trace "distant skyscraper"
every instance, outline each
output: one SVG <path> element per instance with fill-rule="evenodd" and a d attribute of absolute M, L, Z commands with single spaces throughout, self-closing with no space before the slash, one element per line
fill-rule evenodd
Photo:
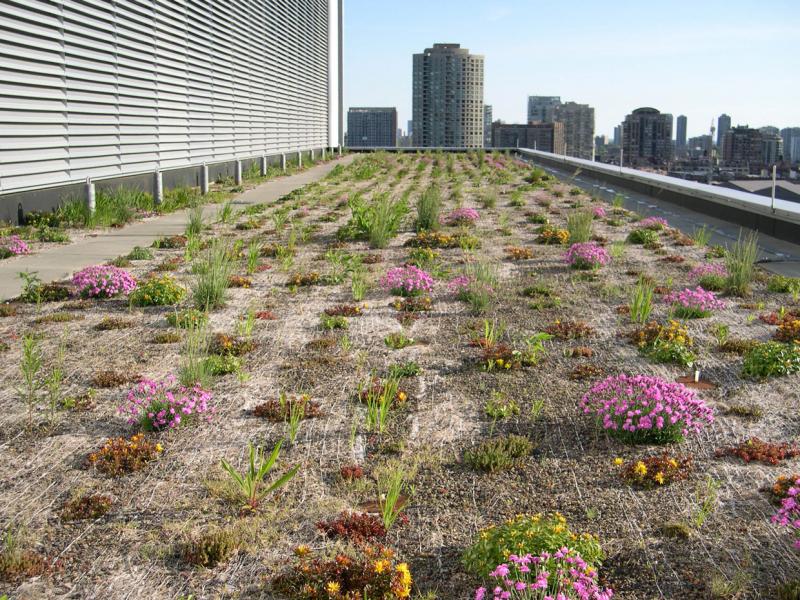
<path fill-rule="evenodd" d="M 778 134 L 761 131 L 762 135 L 762 160 L 765 165 L 772 165 L 783 160 L 784 154 L 783 138 Z"/>
<path fill-rule="evenodd" d="M 498 121 L 492 125 L 492 146 L 496 148 L 525 148 L 554 153 L 560 152 L 559 148 L 563 148 L 564 140 L 564 125 L 559 122 L 524 124 L 504 124 Z"/>
<path fill-rule="evenodd" d="M 613 144 L 616 145 L 620 145 L 621 143 L 621 131 L 622 127 L 620 126 L 615 126 L 613 132 Z"/>
<path fill-rule="evenodd" d="M 625 163 L 631 165 L 661 165 L 672 160 L 674 153 L 674 147 L 672 139 L 672 114 L 661 114 L 656 108 L 644 107 L 635 110 L 625 117 L 623 135 L 623 151 Z"/>
<path fill-rule="evenodd" d="M 718 119 L 717 136 L 717 144 L 718 148 L 722 148 L 725 135 L 731 127 L 731 117 L 728 115 L 723 113 Z"/>
<path fill-rule="evenodd" d="M 684 114 L 677 117 L 676 124 L 676 148 L 685 148 L 687 141 L 687 118 Z"/>
<path fill-rule="evenodd" d="M 760 130 L 763 134 L 774 135 L 779 135 L 779 128 L 778 128 L 774 126 L 764 126 L 759 128 L 759 132 Z"/>
<path fill-rule="evenodd" d="M 407 125 L 407 134 L 408 136 L 412 136 L 413 134 L 413 120 L 408 120 Z"/>
<path fill-rule="evenodd" d="M 723 138 L 722 153 L 722 159 L 725 166 L 743 168 L 749 171 L 758 171 L 764 163 L 763 150 L 764 152 L 763 135 L 759 130 L 744 126 L 738 126 L 729 129 Z"/>
<path fill-rule="evenodd" d="M 707 158 L 711 152 L 711 147 L 713 143 L 711 135 L 707 134 L 696 137 L 689 138 L 685 150 L 687 154 L 690 158 Z"/>
<path fill-rule="evenodd" d="M 483 120 L 484 130 L 484 141 L 483 146 L 487 148 L 492 146 L 491 140 L 492 136 L 492 116 L 493 112 L 492 105 L 484 105 L 484 116 Z"/>
<path fill-rule="evenodd" d="M 566 155 L 591 160 L 592 156 L 594 129 L 594 108 L 587 105 L 573 102 L 566 102 L 555 107 L 553 113 L 553 120 L 564 124 L 564 138 Z M 565 150 L 556 148 L 555 153 L 561 153 Z"/>
<path fill-rule="evenodd" d="M 347 129 L 348 145 L 352 147 L 395 147 L 397 143 L 397 110 L 393 107 L 353 107 L 348 110 L 347 123 Z"/>
<path fill-rule="evenodd" d="M 784 159 L 793 163 L 800 162 L 800 127 L 783 128 L 780 132 L 783 140 L 784 152 Z"/>
<path fill-rule="evenodd" d="M 428 48 L 422 53 L 413 55 L 413 131 L 414 145 L 426 147 L 434 146 L 477 148 L 483 147 L 484 140 L 483 113 L 484 109 L 483 94 L 484 56 L 471 55 L 467 49 L 462 49 L 459 44 L 434 44 L 433 48 Z"/>
<path fill-rule="evenodd" d="M 560 96 L 528 96 L 527 123 L 539 122 L 552 122 L 555 109 L 561 102 Z"/>

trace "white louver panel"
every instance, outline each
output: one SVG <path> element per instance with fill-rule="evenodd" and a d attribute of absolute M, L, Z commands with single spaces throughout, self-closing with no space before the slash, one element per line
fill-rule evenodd
<path fill-rule="evenodd" d="M 338 42 L 338 31 L 331 27 L 338 13 L 338 0 L 0 0 L 0 193 L 108 177 L 329 146 L 333 143 L 338 107 L 334 105 L 338 58 L 332 50 Z"/>

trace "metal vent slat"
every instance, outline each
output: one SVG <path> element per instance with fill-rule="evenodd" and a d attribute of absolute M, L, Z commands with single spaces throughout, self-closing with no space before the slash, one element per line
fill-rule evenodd
<path fill-rule="evenodd" d="M 104 177 L 275 153 L 333 146 L 338 144 L 338 0 L 233 0 L 223 3 L 212 0 L 0 0 L 0 193 Z"/>

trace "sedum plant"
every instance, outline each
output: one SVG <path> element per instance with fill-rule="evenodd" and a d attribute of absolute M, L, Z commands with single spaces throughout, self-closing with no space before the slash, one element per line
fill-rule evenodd
<path fill-rule="evenodd" d="M 603 557 L 603 552 L 596 537 L 586 533 L 576 534 L 571 531 L 565 518 L 558 513 L 551 515 L 519 515 L 500 524 L 490 526 L 482 530 L 473 544 L 467 549 L 462 558 L 463 563 L 468 571 L 484 578 L 497 566 L 508 560 L 510 555 L 523 556 L 527 554 L 539 554 L 543 552 L 554 552 L 566 546 L 578 552 L 589 565 L 598 566 Z"/>

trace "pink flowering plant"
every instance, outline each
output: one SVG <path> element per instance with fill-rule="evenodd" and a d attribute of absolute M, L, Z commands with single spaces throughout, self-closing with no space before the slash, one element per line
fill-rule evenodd
<path fill-rule="evenodd" d="M 477 210 L 473 208 L 457 208 L 441 218 L 441 222 L 446 225 L 472 226 L 479 218 L 479 214 Z"/>
<path fill-rule="evenodd" d="M 160 381 L 143 379 L 127 393 L 127 402 L 118 409 L 119 413 L 127 416 L 129 424 L 137 424 L 146 431 L 161 431 L 176 428 L 200 416 L 204 416 L 209 422 L 215 410 L 211 403 L 212 394 L 197 385 L 191 388 L 176 385 L 175 377 L 171 375 Z"/>
<path fill-rule="evenodd" d="M 12 256 L 25 255 L 30 254 L 30 249 L 26 242 L 16 235 L 3 238 L 0 238 L 0 259 L 4 258 L 8 258 Z"/>
<path fill-rule="evenodd" d="M 793 487 L 790 487 L 785 498 L 781 502 L 781 506 L 776 514 L 772 518 L 773 522 L 790 529 L 795 537 L 794 547 L 800 550 L 800 479 L 798 479 Z"/>
<path fill-rule="evenodd" d="M 595 218 L 601 219 L 606 217 L 607 213 L 604 207 L 602 206 L 595 206 L 592 211 Z"/>
<path fill-rule="evenodd" d="M 703 427 L 712 423 L 714 418 L 712 409 L 690 389 L 681 384 L 666 381 L 658 377 L 641 375 L 631 376 L 623 375 L 611 376 L 594 384 L 578 403 L 585 414 L 594 414 L 604 429 L 613 435 L 631 443 L 666 443 L 680 441 L 687 435 L 700 432 Z"/>
<path fill-rule="evenodd" d="M 474 280 L 474 278 L 468 275 L 459 275 L 448 282 L 447 286 L 448 292 L 457 296 L 467 292 Z"/>
<path fill-rule="evenodd" d="M 385 275 L 380 279 L 380 286 L 396 295 L 407 296 L 413 296 L 418 295 L 424 292 L 431 292 L 434 284 L 434 279 L 429 273 L 413 265 L 406 265 L 402 267 L 396 267 L 389 269 Z"/>
<path fill-rule="evenodd" d="M 110 265 L 95 265 L 83 269 L 74 274 L 72 281 L 81 297 L 98 298 L 110 298 L 122 294 L 128 294 L 136 288 L 136 280 L 126 270 Z"/>
<path fill-rule="evenodd" d="M 654 231 L 659 231 L 664 229 L 668 227 L 668 223 L 665 218 L 657 217 L 648 217 L 641 220 L 635 224 L 636 228 L 653 230 Z"/>
<path fill-rule="evenodd" d="M 699 285 L 694 289 L 687 288 L 679 292 L 673 292 L 664 296 L 663 301 L 672 305 L 673 314 L 680 318 L 701 318 L 708 317 L 715 310 L 721 309 L 725 308 L 725 302 L 718 299 L 714 292 L 706 290 Z"/>
<path fill-rule="evenodd" d="M 586 562 L 576 551 L 564 547 L 553 553 L 544 552 L 538 556 L 528 554 L 524 556 L 510 555 L 507 563 L 500 564 L 489 575 L 496 581 L 489 588 L 481 587 L 476 590 L 475 600 L 523 600 L 610 600 L 613 596 L 613 590 L 599 587 L 597 570 Z"/>
<path fill-rule="evenodd" d="M 729 275 L 725 265 L 718 263 L 704 263 L 696 266 L 689 272 L 689 278 L 705 289 L 715 291 L 720 291 L 724 289 L 726 281 Z"/>
<path fill-rule="evenodd" d="M 607 250 L 595 242 L 584 242 L 582 243 L 576 243 L 571 245 L 565 256 L 565 260 L 571 267 L 576 269 L 591 270 L 597 269 L 608 264 L 611 259 Z"/>

